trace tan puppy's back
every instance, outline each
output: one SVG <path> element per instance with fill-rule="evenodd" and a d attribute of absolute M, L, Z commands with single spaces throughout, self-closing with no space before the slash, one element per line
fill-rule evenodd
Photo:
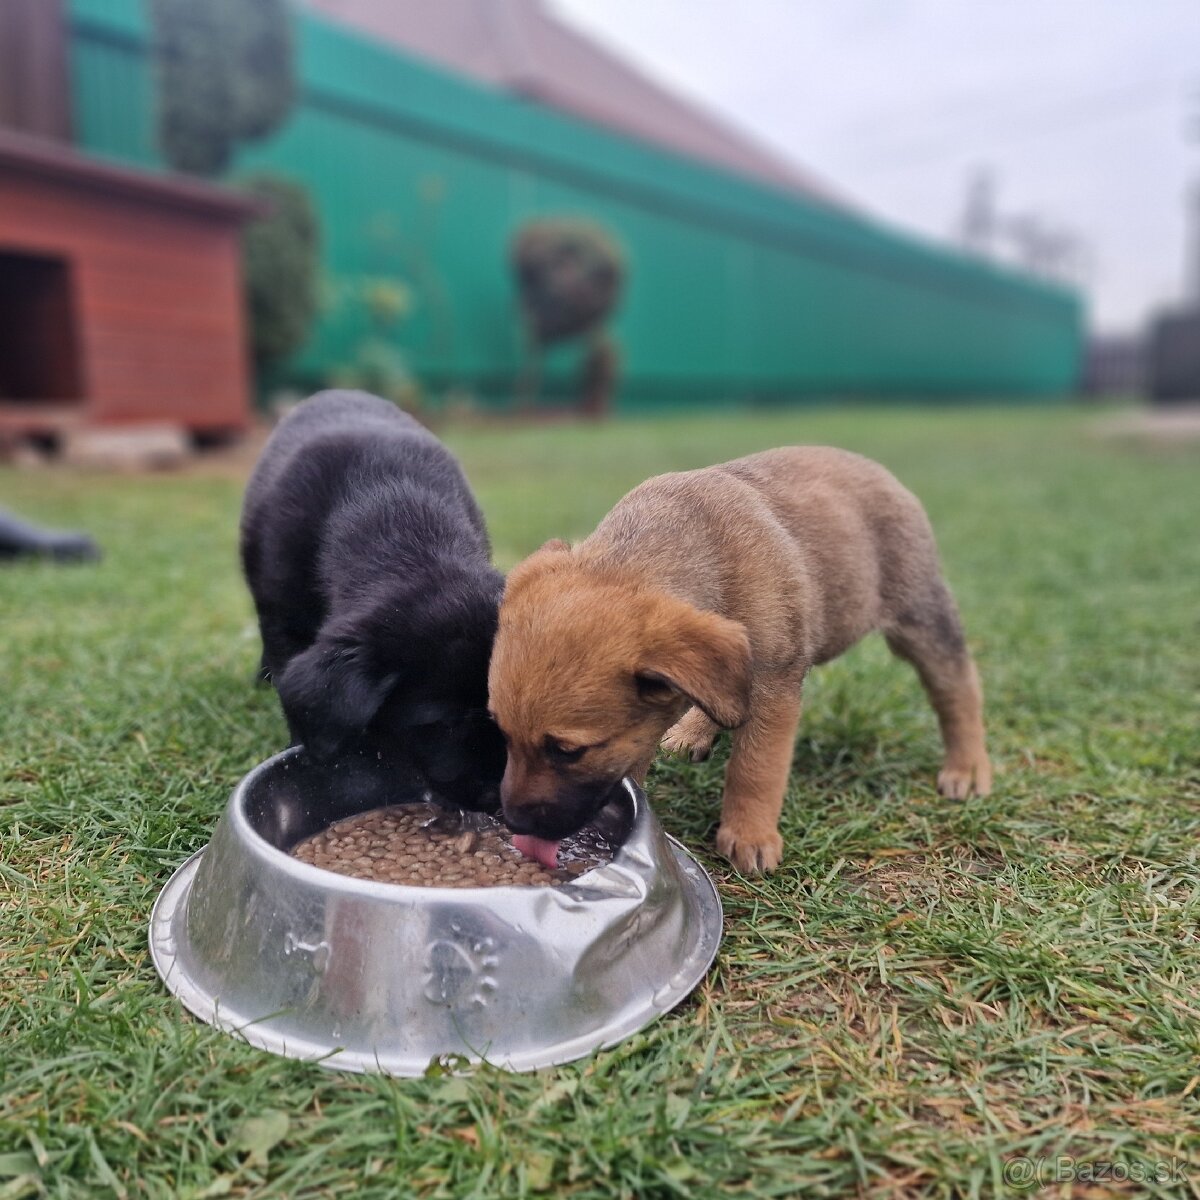
<path fill-rule="evenodd" d="M 773 449 L 712 467 L 652 477 L 625 496 L 578 549 L 583 560 L 650 571 L 665 587 L 695 604 L 736 617 L 749 627 L 759 655 L 793 657 L 799 650 L 811 665 L 829 660 L 896 615 L 891 606 L 913 595 L 917 585 L 939 569 L 933 533 L 919 501 L 882 466 L 856 453 L 821 446 Z"/>

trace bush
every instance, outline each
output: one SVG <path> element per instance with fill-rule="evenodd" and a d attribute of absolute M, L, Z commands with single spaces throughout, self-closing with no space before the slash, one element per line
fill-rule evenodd
<path fill-rule="evenodd" d="M 219 175 L 229 164 L 237 141 L 262 138 L 282 124 L 293 103 L 295 92 L 293 39 L 287 0 L 150 0 L 158 92 L 158 140 L 167 163 L 174 169 L 205 176 Z"/>
<path fill-rule="evenodd" d="M 263 174 L 244 179 L 243 186 L 272 205 L 272 212 L 249 225 L 244 233 L 244 272 L 253 359 L 258 367 L 279 362 L 300 348 L 305 342 L 318 308 L 319 222 L 306 190 L 299 184 L 277 176 Z"/>
<path fill-rule="evenodd" d="M 342 314 L 362 331 L 352 345 L 350 358 L 331 367 L 327 377 L 328 386 L 361 389 L 383 397 L 411 411 L 419 409 L 422 403 L 421 389 L 410 369 L 407 357 L 398 343 L 398 330 L 411 314 L 415 301 L 414 293 L 401 279 L 391 276 L 352 277 L 331 286 L 331 310 Z"/>
<path fill-rule="evenodd" d="M 624 282 L 625 266 L 620 248 L 604 229 L 591 221 L 568 218 L 542 218 L 528 222 L 514 237 L 510 254 L 524 316 L 534 340 L 544 345 L 597 330 L 614 310 Z"/>

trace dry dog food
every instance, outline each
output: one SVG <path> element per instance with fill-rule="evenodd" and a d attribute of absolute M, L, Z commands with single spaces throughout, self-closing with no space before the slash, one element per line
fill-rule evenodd
<path fill-rule="evenodd" d="M 295 845 L 291 852 L 295 858 L 328 870 L 364 879 L 411 886 L 462 887 L 509 885 L 548 886 L 568 882 L 612 857 L 611 848 L 598 836 L 586 830 L 560 844 L 557 870 L 523 856 L 513 845 L 510 832 L 498 821 L 481 813 L 454 814 L 427 804 L 407 804 L 372 810 L 340 821 Z"/>

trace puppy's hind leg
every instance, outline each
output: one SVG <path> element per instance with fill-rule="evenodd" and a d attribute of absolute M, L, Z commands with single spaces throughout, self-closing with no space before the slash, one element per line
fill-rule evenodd
<path fill-rule="evenodd" d="M 937 782 L 940 794 L 961 800 L 972 793 L 986 797 L 992 787 L 992 769 L 986 750 L 982 691 L 976 667 L 967 648 L 957 608 L 945 582 L 935 577 L 924 593 L 883 629 L 892 652 L 913 665 L 937 715 L 946 754 Z"/>
<path fill-rule="evenodd" d="M 660 745 L 666 752 L 688 756 L 693 763 L 704 762 L 710 757 L 716 737 L 721 729 L 700 708 L 692 707 L 664 735 Z"/>
<path fill-rule="evenodd" d="M 801 706 L 798 686 L 753 704 L 749 722 L 734 731 L 730 759 L 726 773 L 721 823 L 717 835 L 717 849 L 745 874 L 770 873 L 780 864 L 783 843 L 777 828 L 791 765 Z"/>

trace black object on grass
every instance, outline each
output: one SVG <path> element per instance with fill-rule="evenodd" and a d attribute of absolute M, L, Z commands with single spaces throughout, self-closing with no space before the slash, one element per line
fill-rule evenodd
<path fill-rule="evenodd" d="M 91 537 L 84 533 L 51 530 L 43 528 L 22 520 L 6 510 L 0 509 L 0 562 L 21 558 L 41 558 L 56 562 L 81 562 L 98 560 L 101 556 L 100 549 Z"/>

